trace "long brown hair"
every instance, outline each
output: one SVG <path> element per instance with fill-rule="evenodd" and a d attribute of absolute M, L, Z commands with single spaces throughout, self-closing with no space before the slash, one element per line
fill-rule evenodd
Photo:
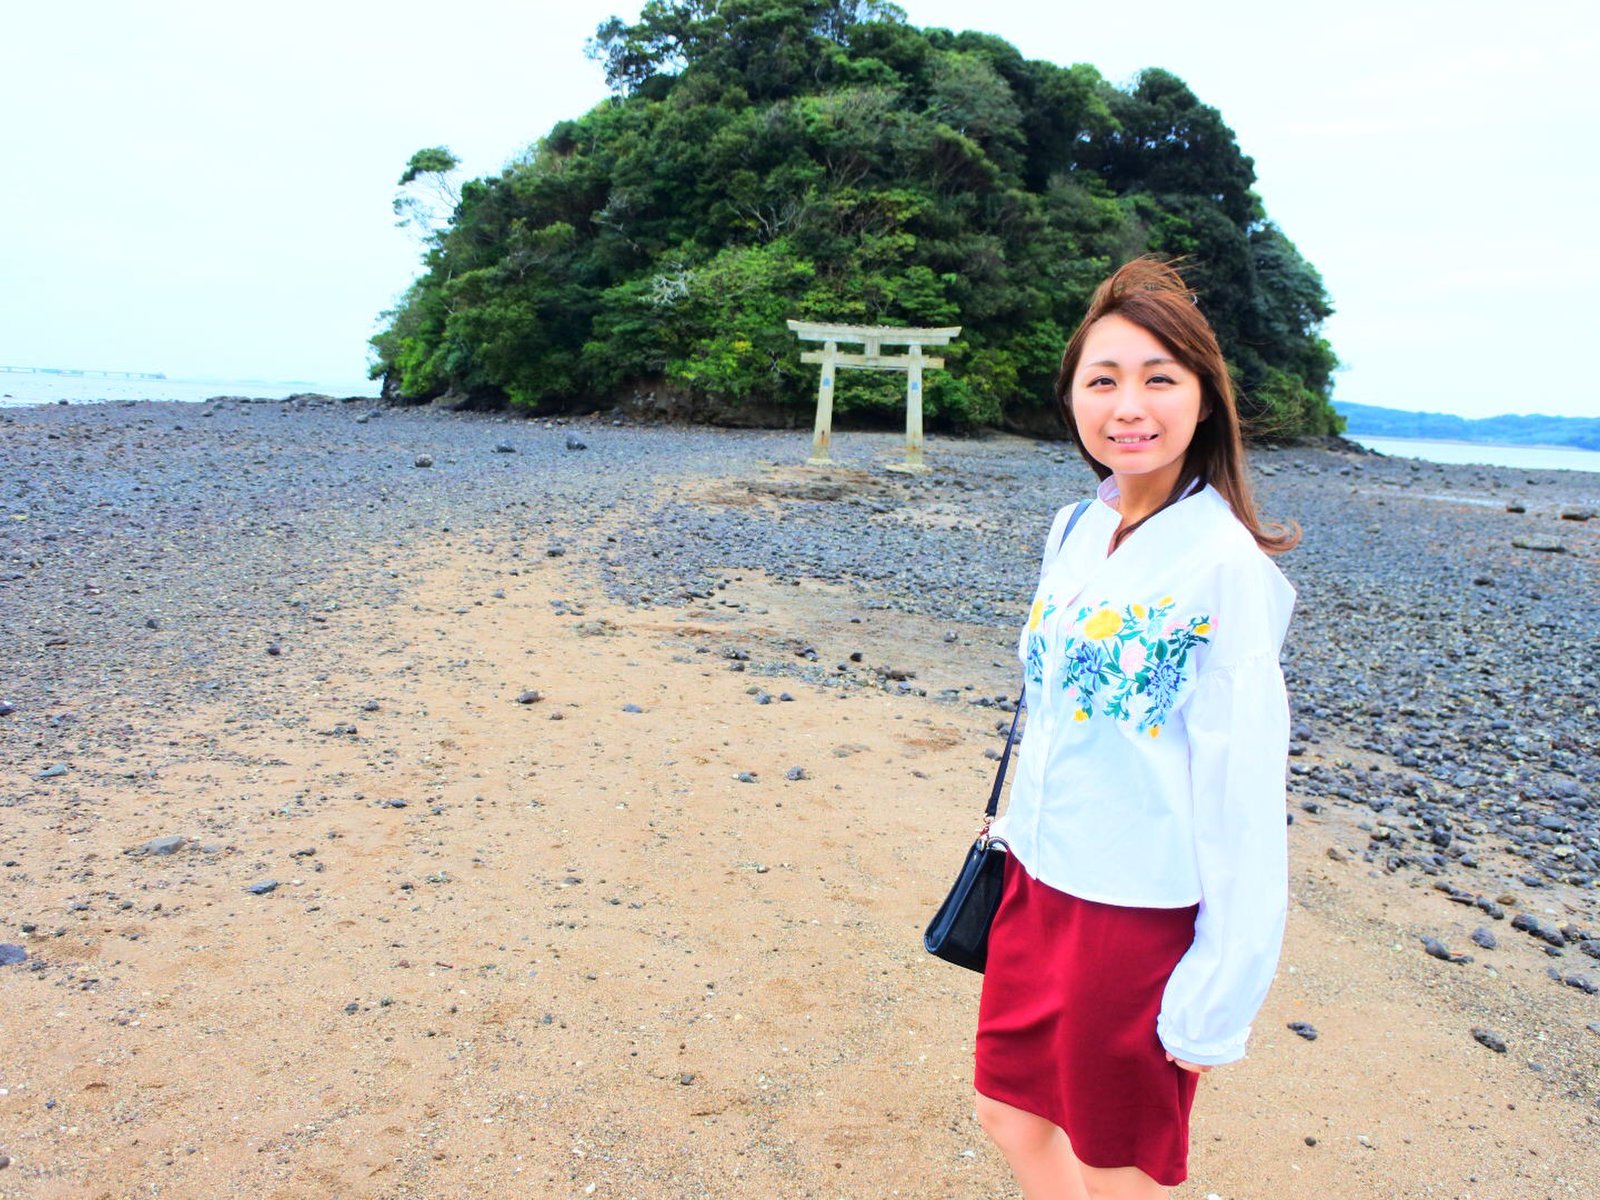
<path fill-rule="evenodd" d="M 1197 376 L 1202 386 L 1202 420 L 1197 424 L 1174 489 L 1156 512 L 1173 504 L 1197 484 L 1214 486 L 1264 551 L 1277 555 L 1294 547 L 1302 537 L 1298 525 L 1263 524 L 1257 512 L 1247 474 L 1240 420 L 1228 367 L 1212 327 L 1197 307 L 1197 297 L 1173 265 L 1146 256 L 1126 263 L 1099 285 L 1092 297 L 1086 314 L 1065 348 L 1055 390 L 1058 406 L 1082 458 L 1102 481 L 1113 472 L 1090 454 L 1073 414 L 1071 388 L 1090 329 L 1101 319 L 1116 314 L 1154 335 L 1183 367 Z M 1113 544 L 1118 546 L 1143 520 L 1119 530 Z"/>

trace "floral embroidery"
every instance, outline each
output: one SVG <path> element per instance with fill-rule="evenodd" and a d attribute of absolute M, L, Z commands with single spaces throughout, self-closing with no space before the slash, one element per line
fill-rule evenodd
<path fill-rule="evenodd" d="M 1057 610 L 1050 597 L 1034 600 L 1030 613 L 1026 645 L 1025 680 L 1042 685 L 1044 677 L 1044 662 L 1046 643 L 1039 630 L 1043 622 Z"/>
<path fill-rule="evenodd" d="M 1067 638 L 1061 654 L 1060 685 L 1074 708 L 1074 721 L 1089 720 L 1096 712 L 1117 720 L 1135 722 L 1137 731 L 1156 738 L 1177 701 L 1188 674 L 1190 654 L 1197 646 L 1210 642 L 1211 617 L 1175 618 L 1171 615 L 1175 602 L 1169 595 L 1151 605 L 1131 604 L 1119 609 L 1107 605 L 1081 608 L 1076 615 L 1078 635 Z M 1029 676 L 1042 681 L 1043 638 L 1030 634 L 1029 667 L 1034 666 L 1034 641 L 1038 640 L 1039 674 Z"/>

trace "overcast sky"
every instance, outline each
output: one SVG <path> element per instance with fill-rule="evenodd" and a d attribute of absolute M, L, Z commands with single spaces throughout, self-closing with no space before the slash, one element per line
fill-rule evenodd
<path fill-rule="evenodd" d="M 162 372 L 171 376 L 349 381 L 365 376 L 366 338 L 418 269 L 418 243 L 392 224 L 393 185 L 414 149 L 444 143 L 474 175 L 494 172 L 558 120 L 577 115 L 605 96 L 603 77 L 582 46 L 606 16 L 636 17 L 639 5 L 605 0 L 287 1 L 248 7 L 198 0 L 63 2 L 8 6 L 0 94 L 0 363 Z M 1600 392 L 1585 362 L 1600 339 L 1600 238 L 1597 233 L 1600 23 L 1591 0 L 1348 1 L 1338 5 L 1179 0 L 1089 4 L 1057 0 L 905 0 L 914 25 L 977 28 L 1003 36 L 1030 58 L 1091 63 L 1117 82 L 1152 64 L 1174 71 L 1222 114 L 1255 164 L 1266 209 L 1322 273 L 1339 311 L 1325 330 L 1343 361 L 1337 399 L 1480 416 L 1506 412 L 1600 415 Z"/>

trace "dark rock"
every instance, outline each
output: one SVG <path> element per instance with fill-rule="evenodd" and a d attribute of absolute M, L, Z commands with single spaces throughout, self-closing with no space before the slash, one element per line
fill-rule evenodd
<path fill-rule="evenodd" d="M 408 803 L 405 799 L 387 799 L 380 802 L 380 806 L 395 809 L 402 809 L 407 807 Z"/>
<path fill-rule="evenodd" d="M 621 711 L 625 713 L 641 713 L 644 711 L 640 706 L 630 703 L 623 705 Z"/>
<path fill-rule="evenodd" d="M 275 879 L 267 879 L 248 886 L 245 890 L 251 895 L 266 895 L 276 890 L 279 885 Z"/>
<path fill-rule="evenodd" d="M 1471 956 L 1454 954 L 1439 940 L 1430 936 L 1423 936 L 1421 940 L 1428 955 L 1452 963 L 1461 964 L 1473 962 Z"/>
<path fill-rule="evenodd" d="M 272 642 L 267 645 L 266 649 L 266 653 L 270 656 L 276 657 L 282 655 L 282 647 L 280 643 L 276 642 Z"/>
<path fill-rule="evenodd" d="M 1308 1041 L 1315 1041 L 1319 1035 L 1317 1030 L 1311 1023 L 1301 1021 L 1288 1022 L 1287 1028 L 1302 1038 Z"/>
<path fill-rule="evenodd" d="M 1506 504 L 1505 509 L 1506 513 L 1519 514 L 1526 513 L 1527 510 L 1525 505 L 1517 501 L 1511 501 Z"/>
<path fill-rule="evenodd" d="M 741 771 L 735 777 L 738 782 L 745 783 L 758 783 L 758 777 L 753 773 L 746 771 Z"/>
<path fill-rule="evenodd" d="M 10 943 L 0 943 L 0 966 L 6 966 L 19 964 L 27 960 L 28 954 L 22 946 Z"/>
<path fill-rule="evenodd" d="M 1564 507 L 1560 513 L 1560 519 L 1569 521 L 1585 522 L 1595 518 L 1597 512 L 1590 507 Z"/>
<path fill-rule="evenodd" d="M 15 706 L 10 702 L 0 701 L 0 717 L 12 715 L 16 710 Z"/>
<path fill-rule="evenodd" d="M 419 454 L 414 459 L 414 466 L 418 468 L 431 468 L 434 464 L 434 460 L 430 455 L 424 454 Z"/>
<path fill-rule="evenodd" d="M 689 1086 L 693 1084 L 696 1077 L 693 1073 L 686 1072 L 679 1075 L 679 1084 L 682 1086 Z"/>
<path fill-rule="evenodd" d="M 36 774 L 36 778 L 43 779 L 57 778 L 68 774 L 70 767 L 63 763 L 54 763 L 44 768 Z"/>
<path fill-rule="evenodd" d="M 1562 977 L 1562 982 L 1568 986 L 1582 991 L 1590 995 L 1600 994 L 1600 987 L 1588 976 L 1577 973 L 1568 973 Z"/>
<path fill-rule="evenodd" d="M 509 442 L 503 440 L 496 443 L 494 449 L 496 453 L 509 454 L 516 453 L 516 447 Z"/>
<path fill-rule="evenodd" d="M 1474 930 L 1470 937 L 1473 943 L 1485 949 L 1492 950 L 1497 949 L 1497 938 L 1488 928 L 1480 926 Z"/>
<path fill-rule="evenodd" d="M 575 435 L 570 433 L 566 435 L 565 444 L 565 448 L 569 451 L 581 451 L 587 449 L 587 445 L 579 438 Z"/>
<path fill-rule="evenodd" d="M 188 844 L 188 839 L 181 835 L 171 835 L 152 839 L 143 844 L 135 853 L 147 856 L 169 856 Z"/>
<path fill-rule="evenodd" d="M 1473 1027 L 1471 1033 L 1474 1039 L 1481 1045 L 1497 1053 L 1503 1054 L 1507 1052 L 1507 1046 L 1503 1039 L 1493 1031 L 1483 1027 Z"/>
<path fill-rule="evenodd" d="M 784 777 L 790 781 L 801 781 L 811 778 L 803 767 L 797 766 L 789 768 Z"/>
<path fill-rule="evenodd" d="M 529 705 L 540 701 L 544 698 L 542 692 L 534 689 L 531 689 L 520 692 L 516 698 L 517 703 L 525 705 Z"/>
<path fill-rule="evenodd" d="M 1564 544 L 1547 538 L 1527 537 L 1513 538 L 1511 544 L 1515 548 L 1538 552 L 1561 554 L 1567 552 Z"/>
<path fill-rule="evenodd" d="M 1519 913 L 1511 922 L 1513 928 L 1527 933 L 1548 943 L 1552 948 L 1563 948 L 1567 943 L 1567 939 L 1559 929 L 1528 913 Z"/>

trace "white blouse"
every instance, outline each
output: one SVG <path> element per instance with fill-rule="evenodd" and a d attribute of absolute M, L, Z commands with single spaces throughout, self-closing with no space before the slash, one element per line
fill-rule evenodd
<path fill-rule="evenodd" d="M 1115 484 L 1108 478 L 1067 539 L 1060 543 L 1074 505 L 1061 509 L 1051 527 L 1034 604 L 1018 645 L 1026 680 L 1027 723 L 1007 811 L 993 828 L 1032 877 L 1064 893 L 1115 905 L 1168 908 L 1199 904 L 1194 941 L 1166 985 L 1156 1033 L 1169 1053 L 1195 1064 L 1216 1065 L 1242 1058 L 1249 1032 L 1277 966 L 1287 907 L 1285 776 L 1289 722 L 1288 702 L 1278 658 L 1295 597 L 1293 589 L 1213 487 L 1199 489 L 1145 521 L 1112 555 L 1108 545 L 1120 522 Z"/>

